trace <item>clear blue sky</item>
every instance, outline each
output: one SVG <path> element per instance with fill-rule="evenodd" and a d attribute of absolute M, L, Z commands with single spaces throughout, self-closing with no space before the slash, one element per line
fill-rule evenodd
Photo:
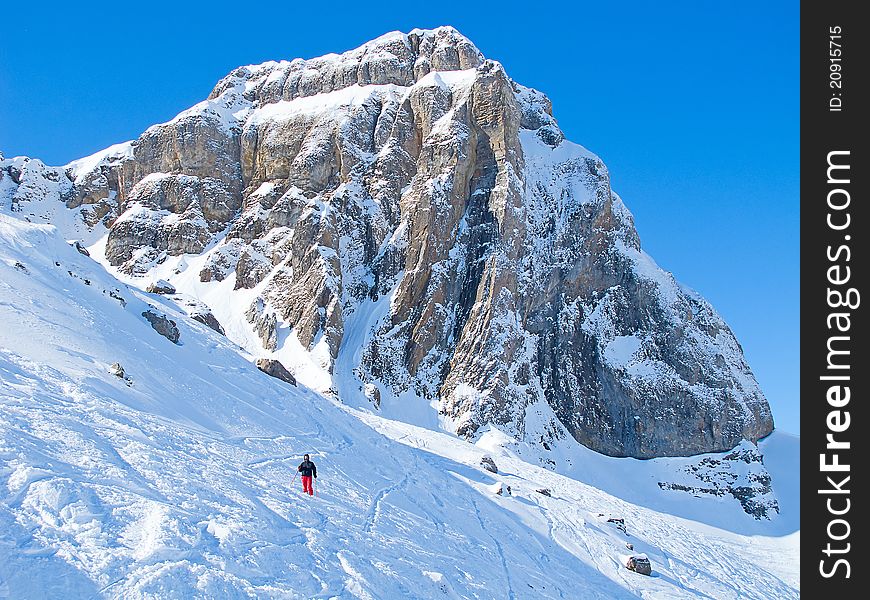
<path fill-rule="evenodd" d="M 343 51 L 388 31 L 451 24 L 472 39 L 486 56 L 502 62 L 513 79 L 549 94 L 555 115 L 568 138 L 599 154 L 609 166 L 613 186 L 634 214 L 644 249 L 681 281 L 706 296 L 732 326 L 772 406 L 778 427 L 796 433 L 799 427 L 799 3 L 734 1 L 600 2 L 455 3 L 449 2 L 385 4 L 377 2 L 173 3 L 18 3 L 5 9 L 0 36 L 0 149 L 8 156 L 24 154 L 58 165 L 139 135 L 148 125 L 164 121 L 206 97 L 217 80 L 238 65 Z"/>

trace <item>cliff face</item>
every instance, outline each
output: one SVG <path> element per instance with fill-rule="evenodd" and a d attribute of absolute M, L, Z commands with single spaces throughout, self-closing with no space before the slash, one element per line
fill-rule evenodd
<path fill-rule="evenodd" d="M 630 213 L 610 188 L 607 169 L 596 156 L 563 138 L 545 95 L 511 81 L 500 64 L 487 59 L 453 28 L 388 34 L 344 54 L 239 68 L 219 82 L 207 100 L 137 138 L 57 170 L 23 158 L 2 160 L 0 189 L 20 211 L 35 197 L 55 195 L 96 231 L 106 227 L 105 260 L 125 275 L 147 277 L 168 272 L 177 288 L 226 287 L 234 315 L 267 353 L 293 350 L 314 356 L 341 398 L 365 398 L 376 406 L 426 402 L 436 407 L 446 426 L 468 437 L 490 422 L 521 440 L 545 447 L 566 433 L 592 449 L 611 455 L 643 457 L 722 451 L 769 434 L 773 425 L 770 410 L 731 331 L 705 300 L 681 286 L 642 252 Z"/>

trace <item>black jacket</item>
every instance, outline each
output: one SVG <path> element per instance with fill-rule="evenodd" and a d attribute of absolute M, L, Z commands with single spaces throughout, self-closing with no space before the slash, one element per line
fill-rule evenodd
<path fill-rule="evenodd" d="M 313 476 L 315 479 L 317 476 L 317 470 L 315 464 L 309 460 L 304 461 L 297 467 L 297 471 L 301 473 L 303 477 L 304 476 Z"/>

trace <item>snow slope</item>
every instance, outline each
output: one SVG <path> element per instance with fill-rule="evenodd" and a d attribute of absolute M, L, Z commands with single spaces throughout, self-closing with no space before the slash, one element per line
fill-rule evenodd
<path fill-rule="evenodd" d="M 668 472 L 689 459 L 650 460 L 608 459 L 577 447 L 562 449 L 571 478 L 523 461 L 525 450 L 492 428 L 474 446 L 445 433 L 385 419 L 340 404 L 305 388 L 296 388 L 258 372 L 243 349 L 187 316 L 167 299 L 123 285 L 67 243 L 53 226 L 33 224 L 0 212 L 0 598 L 695 598 L 798 598 L 796 483 L 779 476 L 796 461 L 796 441 L 776 434 L 763 443 L 782 512 L 770 522 L 754 522 L 732 499 L 694 498 L 635 481 Z M 320 468 L 316 498 L 303 497 L 292 471 L 307 451 Z M 182 337 L 176 345 L 156 333 L 141 314 L 150 307 L 176 321 Z M 620 566 L 630 552 L 627 542 L 651 558 L 653 577 L 640 576 Z M 479 466 L 484 453 L 494 457 L 501 473 L 491 474 Z M 123 366 L 129 382 L 108 372 L 115 361 Z M 493 484 L 511 485 L 512 496 L 494 495 Z M 606 520 L 611 516 L 624 519 L 626 533 Z"/>

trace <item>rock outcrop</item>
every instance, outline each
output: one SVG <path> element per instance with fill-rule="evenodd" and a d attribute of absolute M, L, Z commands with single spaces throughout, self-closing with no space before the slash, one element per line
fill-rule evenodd
<path fill-rule="evenodd" d="M 455 29 L 390 33 L 345 54 L 240 67 L 219 82 L 206 100 L 131 141 L 56 170 L 10 158 L 0 163 L 0 175 L 17 187 L 12 201 L 24 202 L 35 193 L 53 193 L 90 226 L 101 222 L 110 228 L 104 256 L 119 271 L 148 278 L 152 268 L 167 261 L 183 272 L 182 255 L 205 255 L 194 280 L 239 296 L 235 311 L 267 351 L 299 347 L 335 379 L 338 395 L 348 402 L 391 406 L 400 401 L 435 405 L 449 427 L 470 439 L 486 424 L 544 448 L 569 435 L 594 450 L 617 456 L 687 455 L 731 449 L 745 439 L 755 442 L 773 429 L 771 412 L 731 330 L 704 299 L 678 284 L 643 252 L 629 212 L 611 188 L 606 167 L 595 155 L 563 138 L 546 95 L 513 82 L 499 63 L 486 58 Z M 289 329 L 291 341 L 277 335 L 278 329 Z"/>
<path fill-rule="evenodd" d="M 119 378 L 123 379 L 127 376 L 124 369 L 121 364 L 116 362 L 112 364 L 109 368 L 109 372 L 113 375 Z"/>
<path fill-rule="evenodd" d="M 175 322 L 164 315 L 157 313 L 152 310 L 147 310 L 141 314 L 151 325 L 156 332 L 176 345 L 179 341 L 180 337 L 180 333 Z"/>
<path fill-rule="evenodd" d="M 166 281 L 161 279 L 153 282 L 145 289 L 149 293 L 164 295 L 176 294 L 176 288 L 170 283 Z"/>
<path fill-rule="evenodd" d="M 129 386 L 133 386 L 133 381 L 125 371 L 125 370 L 121 364 L 116 362 L 111 365 L 108 369 L 109 373 L 122 380 Z"/>
<path fill-rule="evenodd" d="M 273 309 L 267 307 L 261 298 L 257 298 L 251 305 L 245 313 L 246 318 L 259 338 L 263 347 L 267 350 L 275 350 L 277 346 L 277 317 Z"/>
<path fill-rule="evenodd" d="M 226 335 L 225 331 L 218 320 L 211 311 L 206 311 L 202 312 L 195 312 L 191 314 L 191 318 L 207 326 L 222 335 Z"/>
<path fill-rule="evenodd" d="M 90 257 L 90 254 L 86 247 L 79 241 L 74 241 L 70 243 L 78 252 L 85 256 Z"/>
<path fill-rule="evenodd" d="M 488 456 L 482 456 L 480 462 L 481 467 L 490 472 L 496 474 L 499 472 L 497 466 L 492 457 Z"/>
<path fill-rule="evenodd" d="M 261 358 L 256 361 L 256 365 L 259 370 L 271 376 L 296 386 L 297 384 L 295 377 L 286 369 L 282 363 L 277 360 L 264 358 Z"/>
<path fill-rule="evenodd" d="M 770 476 L 763 465 L 763 457 L 756 447 L 745 442 L 725 455 L 700 457 L 676 472 L 672 480 L 657 482 L 661 489 L 685 493 L 695 496 L 732 497 L 739 501 L 743 510 L 757 520 L 770 519 L 779 512 L 779 502 L 772 490 Z"/>

